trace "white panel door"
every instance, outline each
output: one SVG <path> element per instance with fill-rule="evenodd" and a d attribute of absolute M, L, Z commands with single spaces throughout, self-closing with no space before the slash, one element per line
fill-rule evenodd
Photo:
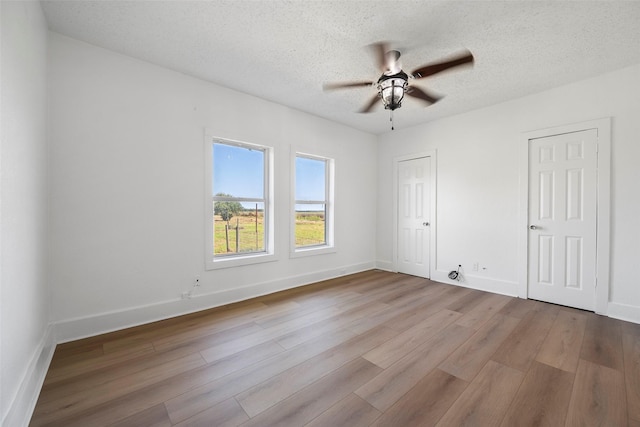
<path fill-rule="evenodd" d="M 594 311 L 595 305 L 596 271 L 597 129 L 583 131 L 529 140 L 529 198 L 528 297 L 558 304 Z"/>
<path fill-rule="evenodd" d="M 422 277 L 429 278 L 430 242 L 430 217 L 431 187 L 430 183 L 431 171 L 431 157 L 425 157 L 398 162 L 398 196 L 397 267 L 399 272 Z"/>

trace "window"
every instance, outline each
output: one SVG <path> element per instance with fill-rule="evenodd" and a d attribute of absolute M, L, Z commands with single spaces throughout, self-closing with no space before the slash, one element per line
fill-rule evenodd
<path fill-rule="evenodd" d="M 208 156 L 210 160 L 208 194 L 209 199 L 207 215 L 210 233 L 207 239 L 211 241 L 207 246 L 207 263 L 210 268 L 226 267 L 269 260 L 260 257 L 273 254 L 273 246 L 270 241 L 272 227 L 270 198 L 271 176 L 270 171 L 271 151 L 268 147 L 217 139 L 213 140 L 209 139 L 210 152 Z"/>
<path fill-rule="evenodd" d="M 293 244 L 293 254 L 310 253 L 316 253 L 320 250 L 332 249 L 334 245 L 333 234 L 333 160 L 322 157 L 296 153 L 294 165 L 294 194 Z"/>

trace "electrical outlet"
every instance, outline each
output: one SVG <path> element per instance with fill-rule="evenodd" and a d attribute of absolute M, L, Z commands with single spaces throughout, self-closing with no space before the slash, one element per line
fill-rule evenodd
<path fill-rule="evenodd" d="M 479 269 L 479 262 L 474 262 L 473 267 L 473 271 L 478 271 Z"/>
<path fill-rule="evenodd" d="M 194 281 L 194 285 L 195 287 L 199 287 L 200 285 L 200 275 L 195 275 Z"/>

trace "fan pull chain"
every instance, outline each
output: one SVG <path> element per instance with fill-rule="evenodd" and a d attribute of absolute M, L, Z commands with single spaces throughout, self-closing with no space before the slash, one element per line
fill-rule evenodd
<path fill-rule="evenodd" d="M 394 124 L 393 113 L 393 109 L 392 111 L 391 109 L 390 114 L 391 129 L 393 132 L 394 128 Z"/>

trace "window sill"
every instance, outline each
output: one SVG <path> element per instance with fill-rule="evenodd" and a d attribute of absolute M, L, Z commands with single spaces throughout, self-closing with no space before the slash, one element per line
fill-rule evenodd
<path fill-rule="evenodd" d="M 338 252 L 335 246 L 330 246 L 324 245 L 322 246 L 311 247 L 303 248 L 299 248 L 294 251 L 290 253 L 290 258 L 295 258 L 326 254 Z"/>
<path fill-rule="evenodd" d="M 207 261 L 206 270 L 213 270 L 236 267 L 256 264 L 277 261 L 275 254 L 263 253 L 258 254 L 251 254 L 218 258 L 214 258 Z"/>

